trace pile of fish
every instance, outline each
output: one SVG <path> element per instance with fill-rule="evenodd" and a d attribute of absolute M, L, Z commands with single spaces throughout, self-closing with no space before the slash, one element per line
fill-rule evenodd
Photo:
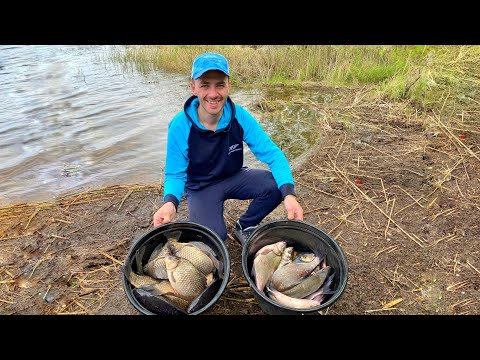
<path fill-rule="evenodd" d="M 138 274 L 133 271 L 131 262 L 121 267 L 122 271 L 135 289 L 135 294 L 140 296 L 149 303 L 154 302 L 155 307 L 166 308 L 171 307 L 184 313 L 191 313 L 211 299 L 215 288 L 214 284 L 218 283 L 219 273 L 222 269 L 222 265 L 211 248 L 201 241 L 179 242 L 181 231 L 175 231 L 168 238 L 165 244 L 161 243 L 154 249 L 145 265 L 141 264 L 145 250 L 145 246 L 141 246 L 134 255 Z"/>
<path fill-rule="evenodd" d="M 325 295 L 333 293 L 330 288 L 333 280 L 334 274 L 328 275 L 331 271 L 331 267 L 327 265 L 325 256 L 318 257 L 315 253 L 300 251 L 296 251 L 293 246 L 287 247 L 286 241 L 281 241 L 261 247 L 256 253 L 253 260 L 252 275 L 254 277 L 257 288 L 261 291 L 266 291 L 267 296 L 279 304 L 293 308 L 300 309 L 308 309 L 320 305 L 324 299 Z"/>

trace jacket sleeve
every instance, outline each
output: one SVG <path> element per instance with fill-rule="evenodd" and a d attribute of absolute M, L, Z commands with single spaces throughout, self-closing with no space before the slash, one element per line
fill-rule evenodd
<path fill-rule="evenodd" d="M 187 177 L 186 171 L 189 163 L 188 154 L 188 136 L 190 128 L 188 121 L 182 121 L 181 117 L 177 115 L 170 123 L 168 129 L 167 144 L 165 168 L 164 179 L 164 194 L 163 201 L 168 202 L 170 201 L 174 203 L 177 209 L 183 194 Z"/>
<path fill-rule="evenodd" d="M 295 195 L 294 188 L 294 182 L 292 173 L 287 159 L 283 152 L 280 149 L 271 139 L 256 120 L 247 110 L 236 104 L 236 115 L 238 120 L 244 131 L 244 137 L 243 139 L 257 159 L 267 164 L 270 169 L 279 189 L 282 193 L 282 198 L 290 194 Z"/>

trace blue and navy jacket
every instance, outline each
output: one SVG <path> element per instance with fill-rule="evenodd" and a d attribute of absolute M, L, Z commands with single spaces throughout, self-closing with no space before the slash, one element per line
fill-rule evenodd
<path fill-rule="evenodd" d="M 163 202 L 173 202 L 177 208 L 185 189 L 198 190 L 215 183 L 238 172 L 243 167 L 243 141 L 247 144 L 257 159 L 267 164 L 271 171 L 283 198 L 289 194 L 295 194 L 293 177 L 287 160 L 284 154 L 270 138 L 251 114 L 243 107 L 233 103 L 229 96 L 224 107 L 222 116 L 215 131 L 206 129 L 199 121 L 197 110 L 200 102 L 196 96 L 192 96 L 186 101 L 183 111 L 178 113 L 169 124 L 168 130 Z"/>

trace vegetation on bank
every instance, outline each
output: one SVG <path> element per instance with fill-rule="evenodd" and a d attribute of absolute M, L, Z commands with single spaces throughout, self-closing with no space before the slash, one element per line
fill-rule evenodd
<path fill-rule="evenodd" d="M 351 46 L 347 45 L 265 45 L 261 46 L 233 45 L 214 46 L 188 45 L 162 45 L 158 46 L 128 46 L 114 54 L 115 60 L 127 66 L 133 66 L 143 72 L 160 70 L 189 74 L 193 60 L 200 52 L 211 51 L 221 53 L 228 58 L 232 72 L 231 78 L 235 86 L 275 86 L 279 85 L 297 87 L 314 83 L 326 86 L 365 86 L 368 90 L 368 97 L 375 99 L 409 100 L 426 108 L 437 105 L 443 97 L 443 93 L 447 90 L 450 98 L 460 102 L 475 99 L 480 82 L 480 46 L 454 46 L 394 45 L 390 46 L 376 45 Z"/>

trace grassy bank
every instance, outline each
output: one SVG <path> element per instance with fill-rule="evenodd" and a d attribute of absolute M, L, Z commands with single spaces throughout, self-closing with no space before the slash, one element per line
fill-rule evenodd
<path fill-rule="evenodd" d="M 144 72 L 160 70 L 189 74 L 193 59 L 200 53 L 206 51 L 218 52 L 228 57 L 232 73 L 232 80 L 235 86 L 274 86 L 279 85 L 297 87 L 313 83 L 329 86 L 364 86 L 368 91 L 368 98 L 375 99 L 408 100 L 416 103 L 417 107 L 436 107 L 443 101 L 444 95 L 447 91 L 450 98 L 459 101 L 468 101 L 476 98 L 480 82 L 480 46 L 426 46 L 420 45 L 398 46 L 335 46 L 331 45 L 319 46 L 270 46 L 237 46 L 233 45 L 217 46 L 189 46 L 163 45 L 161 46 L 128 46 L 124 52 L 114 54 L 114 58 L 127 66 L 133 66 Z"/>

